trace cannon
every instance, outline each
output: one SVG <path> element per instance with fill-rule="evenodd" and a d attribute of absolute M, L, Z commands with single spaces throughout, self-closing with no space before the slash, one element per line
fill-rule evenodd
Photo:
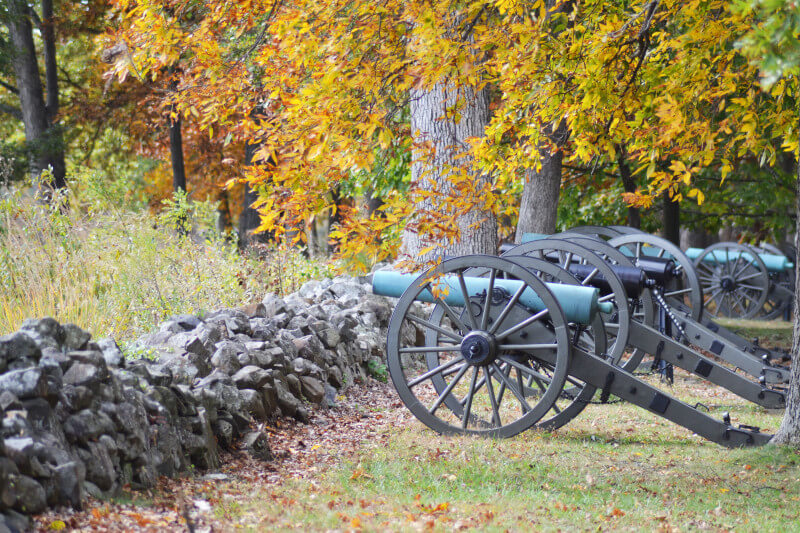
<path fill-rule="evenodd" d="M 415 277 L 377 271 L 373 276 L 373 290 L 378 294 L 400 296 L 388 327 L 387 358 L 390 377 L 402 401 L 417 418 L 436 432 L 509 437 L 532 427 L 557 427 L 574 418 L 599 392 L 599 402 L 605 403 L 612 395 L 635 404 L 726 447 L 764 445 L 771 437 L 757 428 L 731 425 L 729 418 L 716 419 L 658 389 L 630 371 L 638 362 L 624 357 L 633 316 L 646 313 L 631 301 L 612 265 L 587 248 L 562 251 L 561 256 L 583 254 L 579 263 L 593 267 L 573 274 L 562 263 L 529 256 L 465 256 L 444 260 L 439 266 Z M 700 362 L 706 359 L 678 344 L 684 355 L 676 358 Z M 710 362 L 709 375 L 726 376 L 726 370 Z M 723 381 L 728 388 L 744 387 L 744 383 Z M 562 308 L 562 303 L 573 309 L 571 322 Z M 571 285 L 569 291 L 558 294 L 556 285 Z M 604 291 L 592 285 L 602 274 Z M 663 335 L 664 346 L 675 341 Z M 580 285 L 589 290 L 575 291 Z"/>
<path fill-rule="evenodd" d="M 676 264 L 681 278 L 673 281 L 671 290 L 665 290 L 666 300 L 678 315 L 691 317 L 695 322 L 703 325 L 703 330 L 689 332 L 693 339 L 700 342 L 700 347 L 718 355 L 720 350 L 737 350 L 754 356 L 761 361 L 785 361 L 789 359 L 789 354 L 779 350 L 771 350 L 759 345 L 757 339 L 746 339 L 727 329 L 713 320 L 715 314 L 705 312 L 704 302 L 709 296 L 707 284 L 704 288 L 702 277 L 708 277 L 695 270 L 695 262 L 676 246 L 665 239 L 645 233 L 637 229 L 618 226 L 606 228 L 605 233 L 617 232 L 616 236 L 610 237 L 607 242 L 618 248 L 637 262 L 646 257 L 654 257 L 671 258 Z M 770 276 L 781 276 L 780 283 L 783 290 L 773 289 L 769 291 L 767 301 L 762 309 L 765 318 L 777 314 L 787 315 L 793 304 L 794 271 L 790 266 L 788 271 Z M 786 369 L 781 369 L 779 373 L 774 370 L 767 370 L 768 382 L 781 383 L 785 380 L 778 373 L 786 375 Z M 593 235 L 594 226 L 587 226 L 579 228 L 586 235 L 591 235 L 601 239 L 606 239 L 601 235 Z M 765 251 L 776 255 L 782 251 L 773 247 Z M 538 235 L 530 235 L 527 239 L 542 238 Z M 571 228 L 568 233 L 575 232 Z"/>
<path fill-rule="evenodd" d="M 741 349 L 735 342 L 719 335 L 694 318 L 698 313 L 684 306 L 685 289 L 674 283 L 681 280 L 681 268 L 674 259 L 642 254 L 641 239 L 628 234 L 615 243 L 615 239 L 605 241 L 568 234 L 568 238 L 560 239 L 558 234 L 548 239 L 539 239 L 524 243 L 508 251 L 503 255 L 530 255 L 561 261 L 561 266 L 575 273 L 571 262 L 584 262 L 594 268 L 600 268 L 598 261 L 613 263 L 612 270 L 635 266 L 642 270 L 647 282 L 633 295 L 623 287 L 616 287 L 613 295 L 602 297 L 614 303 L 623 319 L 614 325 L 606 323 L 606 330 L 617 333 L 624 343 L 633 350 L 624 367 L 630 370 L 636 369 L 644 354 L 649 354 L 659 361 L 682 368 L 716 384 L 721 385 L 748 400 L 768 408 L 781 408 L 785 406 L 784 391 L 774 390 L 766 386 L 788 382 L 789 370 L 764 359 L 762 354 L 756 355 Z M 759 383 L 755 383 L 685 345 L 691 345 L 714 354 L 719 360 L 756 378 Z M 625 315 L 624 306 L 617 304 L 627 298 L 630 302 L 629 314 Z M 580 279 L 590 284 L 596 284 L 596 277 Z M 610 338 L 609 343 L 612 350 L 620 344 Z M 590 249 L 594 254 L 582 253 L 578 246 Z M 651 236 L 645 236 L 648 242 L 658 242 Z M 631 248 L 628 254 L 622 253 L 627 245 Z M 660 243 L 664 246 L 674 246 L 669 243 Z M 673 254 L 679 254 L 680 250 L 674 249 Z M 618 251 L 613 244 L 623 248 Z"/>
<path fill-rule="evenodd" d="M 794 263 L 781 253 L 769 253 L 743 244 L 728 242 L 721 242 L 704 249 L 688 248 L 685 254 L 693 260 L 705 292 L 704 307 L 712 316 L 750 319 L 758 317 L 775 318 L 782 316 L 788 317 L 794 297 L 793 288 Z"/>

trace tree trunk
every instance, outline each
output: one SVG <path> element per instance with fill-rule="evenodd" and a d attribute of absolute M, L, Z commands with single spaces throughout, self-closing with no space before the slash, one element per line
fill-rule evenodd
<path fill-rule="evenodd" d="M 245 249 L 251 244 L 259 242 L 263 243 L 267 242 L 271 239 L 272 235 L 266 232 L 258 234 L 252 233 L 260 224 L 260 216 L 257 210 L 252 207 L 253 203 L 258 199 L 258 194 L 248 183 L 244 183 L 244 189 L 243 208 L 239 218 L 238 236 L 240 249 Z M 245 165 L 249 166 L 253 164 L 253 159 L 260 145 L 255 143 L 247 143 L 245 150 Z"/>
<path fill-rule="evenodd" d="M 678 246 L 680 245 L 680 215 L 679 202 L 675 201 L 670 197 L 668 192 L 663 193 L 663 220 L 662 233 L 663 237 Z"/>
<path fill-rule="evenodd" d="M 516 243 L 520 243 L 524 233 L 532 233 L 551 234 L 556 233 L 557 211 L 562 173 L 563 152 L 558 148 L 555 153 L 543 153 L 541 157 L 542 167 L 540 173 L 533 170 L 528 171 L 522 194 L 519 217 L 515 239 Z"/>
<path fill-rule="evenodd" d="M 771 442 L 778 444 L 787 444 L 796 447 L 800 447 L 800 360 L 800 322 L 800 218 L 796 218 L 798 226 L 795 230 L 795 242 L 796 256 L 794 261 L 796 278 L 795 285 L 795 313 L 793 333 L 791 373 L 786 407 L 781 424 Z M 800 216 L 800 157 L 798 157 L 796 171 L 796 214 Z"/>
<path fill-rule="evenodd" d="M 169 118 L 170 155 L 173 174 L 173 191 L 177 192 L 179 190 L 186 192 L 186 178 L 184 160 L 184 154 L 182 144 L 182 140 L 181 119 L 179 115 L 175 119 Z"/>
<path fill-rule="evenodd" d="M 8 4 L 8 19 L 6 24 L 14 51 L 12 58 L 18 88 L 29 159 L 30 173 L 36 178 L 49 167 L 52 171 L 52 181 L 42 184 L 46 188 L 61 188 L 66 187 L 63 142 L 60 130 L 53 122 L 58 110 L 58 91 L 56 74 L 55 39 L 52 24 L 52 3 L 47 0 L 43 1 L 43 12 L 46 18 L 45 26 L 42 30 L 44 43 L 48 93 L 46 102 L 39 72 L 33 36 L 33 30 L 27 3 L 19 0 L 10 0 Z"/>
<path fill-rule="evenodd" d="M 414 90 L 411 96 L 411 129 L 414 135 L 414 152 L 411 166 L 413 183 L 427 189 L 427 181 L 434 181 L 436 190 L 445 193 L 453 193 L 449 180 L 450 169 L 471 166 L 471 157 L 462 155 L 470 149 L 465 140 L 471 137 L 482 137 L 489 120 L 488 95 L 485 89 L 477 92 L 471 87 L 455 88 L 452 84 L 441 83 L 428 90 Z M 481 253 L 494 255 L 497 251 L 497 222 L 493 213 L 479 205 L 475 205 L 457 218 L 458 238 L 453 242 L 421 256 L 420 251 L 433 244 L 425 241 L 424 236 L 407 229 L 403 235 L 402 252 L 421 261 L 430 260 L 442 254 L 457 255 Z M 447 116 L 447 110 L 459 103 L 459 96 L 463 101 L 464 106 L 459 109 L 461 119 L 457 121 Z M 422 211 L 441 208 L 432 202 L 426 200 L 417 207 Z M 489 180 L 487 176 L 472 175 L 475 180 Z"/>
<path fill-rule="evenodd" d="M 618 154 L 617 161 L 624 190 L 628 193 L 634 193 L 636 190 L 636 182 L 633 177 L 629 166 L 627 163 L 625 147 L 619 146 L 617 152 Z M 637 229 L 641 227 L 641 217 L 640 210 L 636 207 L 628 206 L 627 225 Z"/>

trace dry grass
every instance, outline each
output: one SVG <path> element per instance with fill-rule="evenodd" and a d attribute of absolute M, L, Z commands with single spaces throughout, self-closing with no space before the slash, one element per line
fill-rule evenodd
<path fill-rule="evenodd" d="M 265 257 L 239 255 L 234 243 L 209 230 L 213 226 L 208 215 L 214 208 L 208 204 L 184 202 L 173 209 L 185 214 L 194 227 L 191 237 L 181 236 L 167 224 L 177 213 L 167 211 L 158 216 L 110 198 L 89 195 L 76 183 L 69 197 L 70 210 L 51 209 L 17 192 L 0 198 L 0 283 L 4 287 L 0 295 L 0 334 L 14 331 L 26 318 L 51 316 L 63 322 L 73 322 L 99 336 L 111 335 L 119 339 L 128 339 L 148 330 L 167 316 L 180 313 L 198 313 L 223 307 L 237 307 L 259 299 L 267 292 L 283 292 L 295 290 L 303 280 L 324 274 L 322 267 L 308 262 L 295 250 L 270 250 Z"/>

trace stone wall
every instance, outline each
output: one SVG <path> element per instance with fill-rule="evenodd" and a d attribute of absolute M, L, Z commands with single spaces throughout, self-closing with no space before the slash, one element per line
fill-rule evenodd
<path fill-rule="evenodd" d="M 25 529 L 29 523 L 25 515 L 36 514 L 51 506 L 80 507 L 85 495 L 109 496 L 127 484 L 134 488 L 152 487 L 160 475 L 172 476 L 190 468 L 213 469 L 219 465 L 219 450 L 239 446 L 265 461 L 272 457 L 266 435 L 258 431 L 256 423 L 284 416 L 307 421 L 310 408 L 333 406 L 337 391 L 366 378 L 369 372 L 382 367 L 386 331 L 393 303 L 372 293 L 367 278 L 341 278 L 306 283 L 298 292 L 282 299 L 269 294 L 262 303 L 237 310 L 221 310 L 202 316 L 176 316 L 163 323 L 157 331 L 134 342 L 124 355 L 113 339 L 92 340 L 90 334 L 72 324 L 61 324 L 50 318 L 27 321 L 18 332 L 0 338 L 0 533 Z"/>

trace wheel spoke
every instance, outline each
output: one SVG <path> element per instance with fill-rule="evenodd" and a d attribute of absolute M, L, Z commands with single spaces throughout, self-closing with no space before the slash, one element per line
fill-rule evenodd
<path fill-rule="evenodd" d="M 664 294 L 664 297 L 668 297 L 683 294 L 691 293 L 693 289 L 689 288 L 684 288 L 686 289 L 682 289 L 668 292 Z"/>
<path fill-rule="evenodd" d="M 416 353 L 439 352 L 445 352 L 460 351 L 460 345 L 452 345 L 450 346 L 444 346 L 422 347 L 414 347 L 404 348 L 398 349 L 399 353 Z"/>
<path fill-rule="evenodd" d="M 445 313 L 462 332 L 466 332 L 468 329 L 464 323 L 461 320 L 457 313 L 453 310 L 451 306 L 442 299 L 437 297 L 435 302 L 439 305 L 441 305 Z"/>
<path fill-rule="evenodd" d="M 494 288 L 495 279 L 497 271 L 493 268 L 490 273 L 489 282 L 484 308 L 483 314 L 481 318 L 481 322 L 480 329 L 485 331 L 487 327 L 490 310 L 491 305 L 492 295 Z"/>
<path fill-rule="evenodd" d="M 581 285 L 586 285 L 591 282 L 591 281 L 599 272 L 599 268 L 595 267 L 584 279 L 585 280 L 581 281 Z"/>
<path fill-rule="evenodd" d="M 444 401 L 450 394 L 454 388 L 469 368 L 469 365 L 464 365 L 464 366 L 448 385 L 442 392 L 433 405 L 429 410 L 430 414 L 435 414 L 435 412 Z"/>
<path fill-rule="evenodd" d="M 507 337 L 512 334 L 526 327 L 535 322 L 541 318 L 549 314 L 549 310 L 545 308 L 541 311 L 533 315 L 514 326 L 495 336 L 499 339 L 502 339 Z"/>
<path fill-rule="evenodd" d="M 464 411 L 462 421 L 462 429 L 466 429 L 468 422 L 471 410 L 473 397 L 473 393 L 476 387 L 476 383 L 479 371 L 478 372 L 478 367 L 474 367 L 474 371 L 471 380 L 465 403 Z"/>
<path fill-rule="evenodd" d="M 494 388 L 491 381 L 491 374 L 488 367 L 483 367 L 486 381 L 487 389 L 490 399 L 493 412 L 493 420 L 498 428 L 502 426 L 497 400 L 494 394 Z"/>
<path fill-rule="evenodd" d="M 504 350 L 517 350 L 524 351 L 542 349 L 553 349 L 557 348 L 557 344 L 549 343 L 551 344 L 504 344 L 499 346 L 499 349 Z"/>
<path fill-rule="evenodd" d="M 517 302 L 526 288 L 528 286 L 523 282 L 503 309 L 500 314 L 487 333 L 494 334 L 497 329 L 501 324 L 513 307 Z"/>
<path fill-rule="evenodd" d="M 458 279 L 460 288 L 464 299 L 465 305 L 465 312 L 469 319 L 469 323 L 472 330 L 478 330 L 478 325 L 472 312 L 469 296 L 466 286 L 463 274 L 460 270 L 457 274 Z"/>
<path fill-rule="evenodd" d="M 427 372 L 408 382 L 409 388 L 412 388 L 429 379 L 433 376 L 442 372 L 446 370 L 460 362 L 466 365 L 463 358 L 457 357 Z"/>
<path fill-rule="evenodd" d="M 509 389 L 520 402 L 523 415 L 532 409 L 530 407 L 527 403 L 521 390 L 516 389 L 515 385 L 510 380 L 506 374 L 493 362 L 491 366 L 495 369 L 495 374 L 499 376 L 502 382 L 504 387 Z M 502 396 L 500 400 L 502 402 Z"/>
<path fill-rule="evenodd" d="M 411 314 L 409 314 L 405 317 L 412 321 L 429 328 L 455 340 L 455 341 L 460 342 L 463 340 L 463 337 L 452 332 L 442 328 L 426 320 Z"/>
<path fill-rule="evenodd" d="M 757 272 L 744 277 L 738 278 L 737 279 L 737 283 L 758 277 L 762 276 L 762 272 Z"/>

